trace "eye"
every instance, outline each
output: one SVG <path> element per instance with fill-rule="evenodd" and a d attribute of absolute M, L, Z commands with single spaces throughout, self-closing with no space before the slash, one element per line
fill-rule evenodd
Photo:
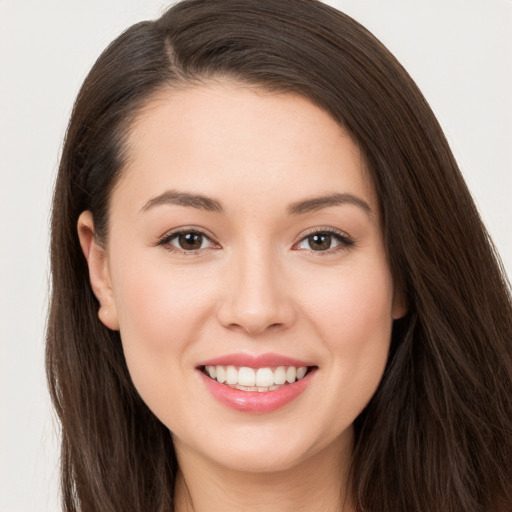
<path fill-rule="evenodd" d="M 169 242 L 171 245 L 175 246 L 184 250 L 198 250 L 205 247 L 208 239 L 200 233 L 194 232 L 190 232 L 186 233 L 181 233 L 174 236 Z"/>
<path fill-rule="evenodd" d="M 355 244 L 354 242 L 344 234 L 340 232 L 328 230 L 314 231 L 300 240 L 298 244 L 296 244 L 295 248 L 301 250 L 307 250 L 319 252 L 325 252 L 349 247 Z"/>
<path fill-rule="evenodd" d="M 170 250 L 174 251 L 189 252 L 196 252 L 203 249 L 213 248 L 217 246 L 206 234 L 193 230 L 182 230 L 174 232 L 163 237 L 158 244 L 164 246 Z"/>

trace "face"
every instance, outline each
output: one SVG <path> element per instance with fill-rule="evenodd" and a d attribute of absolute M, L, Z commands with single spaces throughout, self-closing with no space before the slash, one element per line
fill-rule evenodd
<path fill-rule="evenodd" d="M 300 96 L 265 92 L 227 83 L 159 93 L 145 108 L 133 126 L 128 143 L 130 159 L 111 197 L 108 239 L 101 248 L 93 239 L 94 224 L 88 211 L 79 220 L 81 243 L 89 263 L 92 286 L 100 302 L 100 318 L 110 328 L 120 330 L 127 365 L 137 390 L 154 414 L 171 430 L 178 453 L 190 453 L 233 469 L 262 471 L 281 470 L 300 463 L 319 453 L 352 442 L 352 423 L 374 394 L 385 368 L 393 319 L 403 315 L 401 303 L 396 299 L 380 231 L 377 198 L 366 175 L 360 151 L 348 135 L 328 114 Z"/>

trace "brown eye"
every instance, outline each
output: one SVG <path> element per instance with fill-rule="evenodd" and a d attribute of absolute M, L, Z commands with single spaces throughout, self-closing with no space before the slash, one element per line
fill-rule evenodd
<path fill-rule="evenodd" d="M 220 245 L 215 242 L 207 235 L 192 228 L 190 229 L 185 228 L 181 230 L 177 230 L 172 233 L 163 236 L 156 245 L 161 246 L 172 252 L 191 255 L 211 249 L 221 249 Z"/>
<path fill-rule="evenodd" d="M 202 234 L 194 232 L 183 233 L 179 234 L 176 238 L 179 248 L 186 250 L 197 250 L 202 248 L 203 244 L 203 240 L 204 238 Z"/>
<path fill-rule="evenodd" d="M 308 244 L 312 250 L 317 251 L 322 251 L 330 249 L 332 244 L 332 235 L 327 233 L 316 233 L 307 237 Z"/>
<path fill-rule="evenodd" d="M 301 239 L 299 243 L 294 246 L 295 249 L 319 252 L 329 252 L 348 248 L 354 245 L 354 242 L 346 235 L 337 231 L 317 231 L 310 234 Z"/>

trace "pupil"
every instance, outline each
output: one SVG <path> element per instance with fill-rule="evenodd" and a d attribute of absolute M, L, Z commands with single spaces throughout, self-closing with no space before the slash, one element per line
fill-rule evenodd
<path fill-rule="evenodd" d="M 199 249 L 202 244 L 202 235 L 197 233 L 188 233 L 179 235 L 179 245 L 184 249 L 190 250 Z"/>
<path fill-rule="evenodd" d="M 330 248 L 331 244 L 331 236 L 328 234 L 315 234 L 309 236 L 308 239 L 310 246 L 313 250 L 326 250 Z"/>

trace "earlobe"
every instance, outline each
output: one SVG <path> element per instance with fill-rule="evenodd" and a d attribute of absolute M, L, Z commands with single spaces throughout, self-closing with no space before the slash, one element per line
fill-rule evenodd
<path fill-rule="evenodd" d="M 77 225 L 78 234 L 82 251 L 86 259 L 89 271 L 89 278 L 93 292 L 99 303 L 98 317 L 105 326 L 113 330 L 118 330 L 119 326 L 108 263 L 107 254 L 104 248 L 97 240 L 95 234 L 93 217 L 91 211 L 83 211 L 79 218 Z"/>

